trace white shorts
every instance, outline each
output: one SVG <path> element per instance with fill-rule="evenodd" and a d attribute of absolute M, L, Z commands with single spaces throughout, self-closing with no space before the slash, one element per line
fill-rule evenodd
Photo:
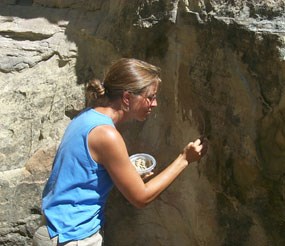
<path fill-rule="evenodd" d="M 64 243 L 58 243 L 58 237 L 50 238 L 47 227 L 46 225 L 41 225 L 36 231 L 33 238 L 33 241 L 32 245 L 35 246 L 102 246 L 103 240 L 103 238 L 99 231 L 87 238 L 81 240 L 71 241 Z"/>

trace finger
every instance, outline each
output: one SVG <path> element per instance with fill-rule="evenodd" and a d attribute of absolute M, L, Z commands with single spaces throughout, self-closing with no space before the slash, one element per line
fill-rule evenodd
<path fill-rule="evenodd" d="M 203 149 L 203 145 L 198 145 L 197 147 L 196 145 L 195 151 L 200 153 Z"/>
<path fill-rule="evenodd" d="M 196 140 L 195 142 L 190 142 L 187 146 L 186 150 L 189 151 L 193 151 L 197 153 L 201 151 L 203 147 L 203 145 L 201 145 L 200 146 L 199 141 Z"/>
<path fill-rule="evenodd" d="M 194 142 L 194 145 L 201 145 L 202 141 L 199 137 L 198 140 L 197 138 Z"/>
<path fill-rule="evenodd" d="M 204 155 L 207 153 L 208 149 L 208 144 L 204 144 L 206 145 L 203 144 L 203 149 L 202 147 L 201 154 Z"/>
<path fill-rule="evenodd" d="M 193 146 L 194 142 L 189 142 L 186 147 L 189 148 Z"/>

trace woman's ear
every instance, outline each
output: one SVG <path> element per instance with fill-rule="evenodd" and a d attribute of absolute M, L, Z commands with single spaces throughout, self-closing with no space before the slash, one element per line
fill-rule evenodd
<path fill-rule="evenodd" d="M 122 109 L 127 112 L 128 110 L 129 112 L 130 99 L 131 95 L 130 92 L 126 91 L 124 91 L 122 97 Z"/>

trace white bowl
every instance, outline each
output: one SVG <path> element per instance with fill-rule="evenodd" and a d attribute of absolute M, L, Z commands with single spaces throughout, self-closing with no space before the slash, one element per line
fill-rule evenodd
<path fill-rule="evenodd" d="M 137 153 L 139 154 L 135 154 L 131 156 L 130 155 L 130 159 L 132 163 L 135 167 L 137 171 L 140 175 L 145 174 L 146 174 L 152 171 L 156 165 L 156 161 L 154 157 L 148 154 L 142 153 Z"/>

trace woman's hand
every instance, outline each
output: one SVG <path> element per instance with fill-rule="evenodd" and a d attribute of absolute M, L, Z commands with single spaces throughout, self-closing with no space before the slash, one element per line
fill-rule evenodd
<path fill-rule="evenodd" d="M 188 162 L 189 163 L 193 162 L 198 161 L 206 154 L 208 147 L 208 140 L 205 138 L 200 138 L 192 142 L 188 143 L 183 150 L 183 155 L 184 157 Z"/>

